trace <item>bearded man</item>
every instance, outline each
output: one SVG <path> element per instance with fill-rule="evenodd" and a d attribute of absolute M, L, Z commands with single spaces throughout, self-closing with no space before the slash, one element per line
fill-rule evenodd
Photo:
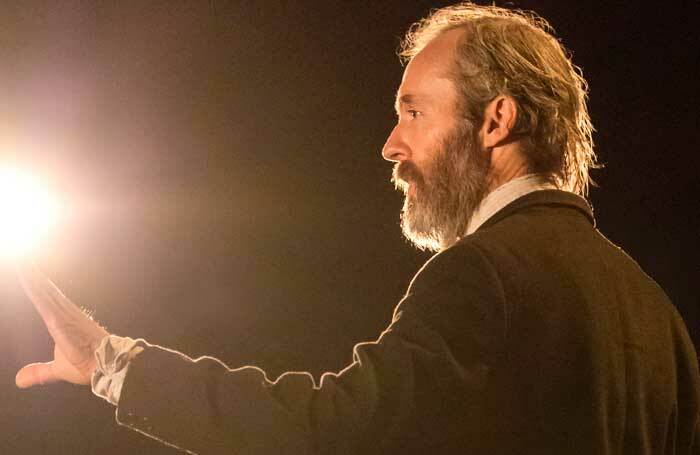
<path fill-rule="evenodd" d="M 407 195 L 400 220 L 405 234 L 417 247 L 438 252 L 416 275 L 387 328 L 375 342 L 361 343 L 354 348 L 354 362 L 338 374 L 325 373 L 317 386 L 308 373 L 286 373 L 272 383 L 257 367 L 230 368 L 210 356 L 193 360 L 181 354 L 137 340 L 110 335 L 69 302 L 49 281 L 32 269 L 22 271 L 23 284 L 56 342 L 54 362 L 27 366 L 16 376 L 19 387 L 60 380 L 92 385 L 93 391 L 116 405 L 118 422 L 192 453 L 472 454 L 700 454 L 700 381 L 696 354 L 683 322 L 663 291 L 627 256 L 595 230 L 592 211 L 584 198 L 590 181 L 587 171 L 595 166 L 585 82 L 543 20 L 521 12 L 466 3 L 436 11 L 409 31 L 401 54 L 409 61 L 396 97 L 398 120 L 383 149 L 383 157 L 395 163 L 393 181 Z"/>

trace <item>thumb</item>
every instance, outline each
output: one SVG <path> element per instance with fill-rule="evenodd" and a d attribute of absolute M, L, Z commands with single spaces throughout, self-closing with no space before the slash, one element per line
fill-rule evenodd
<path fill-rule="evenodd" d="M 23 389 L 38 385 L 42 385 L 59 381 L 59 378 L 55 375 L 53 367 L 54 363 L 52 360 L 51 362 L 30 364 L 20 369 L 16 376 L 15 380 L 16 386 Z"/>

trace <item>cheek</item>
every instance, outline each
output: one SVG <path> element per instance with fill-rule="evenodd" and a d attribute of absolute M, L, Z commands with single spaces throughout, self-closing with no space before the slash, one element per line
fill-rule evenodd
<path fill-rule="evenodd" d="M 412 159 L 419 168 L 424 169 L 432 162 L 437 154 L 441 152 L 444 134 L 436 129 L 434 128 L 423 128 L 417 130 L 415 133 L 412 148 Z"/>

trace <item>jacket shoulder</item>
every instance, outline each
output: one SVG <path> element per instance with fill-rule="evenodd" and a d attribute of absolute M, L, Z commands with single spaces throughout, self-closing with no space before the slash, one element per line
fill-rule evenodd
<path fill-rule="evenodd" d="M 443 286 L 458 283 L 483 287 L 492 284 L 497 284 L 500 280 L 495 268 L 484 252 L 484 245 L 477 241 L 462 241 L 451 247 L 434 255 L 425 263 L 412 279 L 407 291 L 407 296 L 431 291 Z"/>

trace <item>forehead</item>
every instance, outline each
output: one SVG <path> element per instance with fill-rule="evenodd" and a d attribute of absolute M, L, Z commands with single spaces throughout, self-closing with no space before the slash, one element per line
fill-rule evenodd
<path fill-rule="evenodd" d="M 449 74 L 454 61 L 457 44 L 465 32 L 460 29 L 452 29 L 441 34 L 429 42 L 416 56 L 411 59 L 404 72 L 401 84 L 397 93 L 397 105 L 404 99 L 423 99 L 444 100 L 447 96 L 451 102 L 456 95 Z"/>

